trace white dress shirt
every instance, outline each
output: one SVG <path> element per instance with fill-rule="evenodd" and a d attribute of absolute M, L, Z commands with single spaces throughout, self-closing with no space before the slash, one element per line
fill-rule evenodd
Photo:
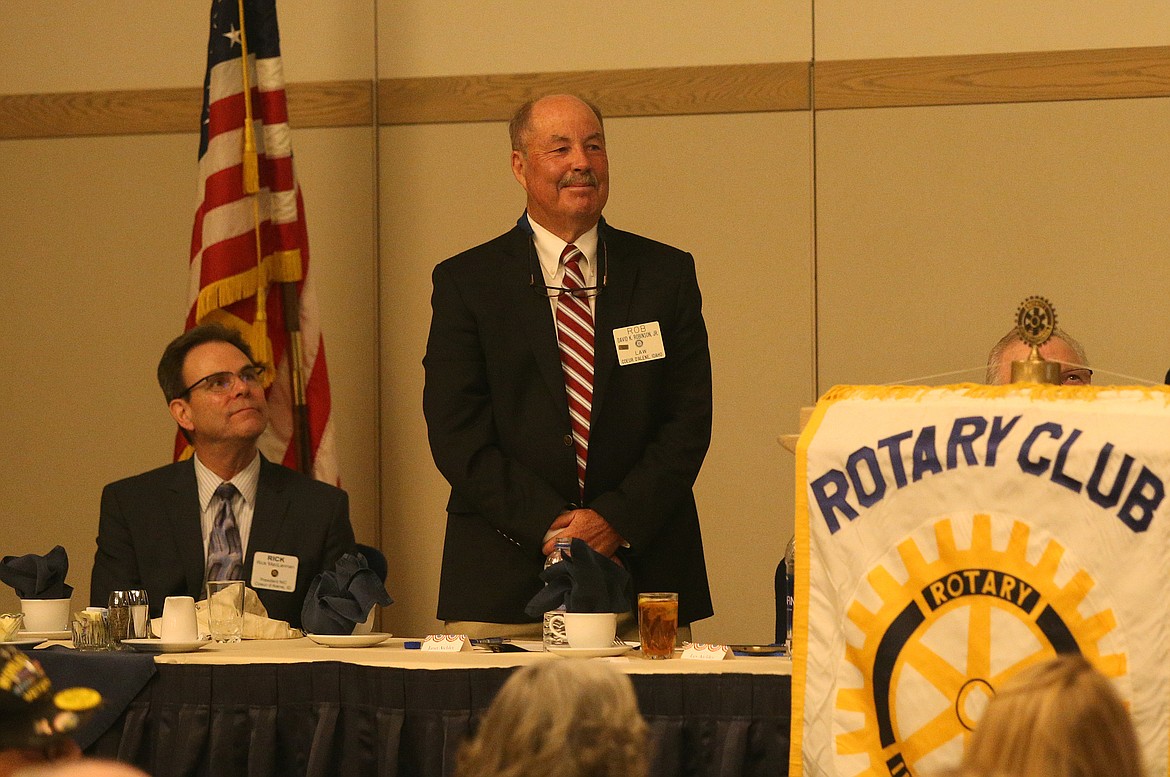
<path fill-rule="evenodd" d="M 565 247 L 569 244 L 529 218 L 528 222 L 533 230 L 533 239 L 545 285 L 552 287 L 563 287 L 564 267 L 560 260 Z M 598 229 L 596 225 L 587 232 L 581 235 L 573 244 L 583 254 L 583 259 L 578 262 L 586 286 L 596 286 L 598 242 Z M 550 309 L 555 316 L 556 305 L 559 297 L 552 297 L 550 301 Z M 588 297 L 591 311 L 595 314 L 595 297 Z"/>

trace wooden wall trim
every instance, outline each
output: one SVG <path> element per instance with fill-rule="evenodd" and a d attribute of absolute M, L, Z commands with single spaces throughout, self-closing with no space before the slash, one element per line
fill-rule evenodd
<path fill-rule="evenodd" d="M 394 79 L 385 79 L 379 82 L 379 122 L 387 125 L 490 121 L 508 120 L 517 106 L 530 99 L 554 92 L 572 92 L 597 103 L 607 117 L 681 115 L 696 114 L 809 110 L 808 65 L 802 62 L 778 63 L 563 72 Z"/>
<path fill-rule="evenodd" d="M 1135 48 L 816 62 L 814 66 L 814 101 L 818 110 L 888 107 L 1159 97 L 1170 96 L 1170 47 Z"/>
<path fill-rule="evenodd" d="M 202 88 L 190 88 L 12 95 L 0 95 L 0 139 L 69 137 L 197 132 L 202 102 Z M 373 90 L 370 82 L 357 80 L 291 84 L 287 86 L 290 122 L 297 127 L 370 126 L 373 120 Z"/>
<path fill-rule="evenodd" d="M 834 61 L 772 63 L 591 71 L 380 79 L 376 89 L 378 124 L 387 125 L 470 122 L 506 120 L 515 106 L 532 97 L 552 91 L 572 91 L 597 101 L 609 116 L 649 116 L 808 110 L 813 103 L 818 110 L 990 103 L 1170 97 L 1170 50 L 1169 46 L 1137 48 Z M 196 132 L 201 90 L 196 88 L 0 95 L 0 139 L 71 137 Z M 374 85 L 364 80 L 289 84 L 289 118 L 294 127 L 371 126 L 374 120 Z"/>

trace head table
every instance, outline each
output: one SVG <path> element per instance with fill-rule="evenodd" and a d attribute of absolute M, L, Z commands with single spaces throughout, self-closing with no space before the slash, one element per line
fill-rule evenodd
<path fill-rule="evenodd" d="M 57 687 L 88 685 L 102 692 L 106 705 L 78 737 L 87 753 L 135 763 L 155 777 L 305 775 L 447 777 L 453 773 L 456 752 L 509 674 L 517 668 L 538 661 L 573 660 L 542 652 L 484 652 L 434 653 L 404 648 L 402 638 L 365 648 L 329 648 L 303 638 L 283 641 L 258 640 L 224 645 L 212 644 L 189 654 L 81 653 L 66 647 L 69 643 L 49 643 L 33 651 Z M 636 651 L 620 657 L 589 659 L 604 661 L 630 676 L 653 739 L 652 775 L 787 775 L 791 663 L 786 657 L 750 656 L 721 661 L 641 659 Z"/>

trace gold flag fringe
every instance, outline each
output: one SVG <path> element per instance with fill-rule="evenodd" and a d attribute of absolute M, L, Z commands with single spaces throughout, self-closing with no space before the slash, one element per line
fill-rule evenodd
<path fill-rule="evenodd" d="M 215 310 L 256 295 L 258 288 L 258 268 L 251 268 L 243 272 L 211 283 L 200 290 L 196 305 L 196 321 L 201 324 Z M 302 280 L 301 254 L 299 248 L 286 251 L 278 251 L 264 258 L 264 273 L 270 282 L 297 282 Z"/>
<path fill-rule="evenodd" d="M 964 397 L 981 399 L 1024 398 L 1031 400 L 1050 401 L 1061 399 L 1092 401 L 1103 395 L 1124 392 L 1135 392 L 1146 400 L 1159 398 L 1170 405 L 1170 387 L 1157 385 L 1153 386 L 1070 386 L 1026 383 L 1001 385 L 964 383 L 940 386 L 837 385 L 825 392 L 818 404 L 829 404 L 846 399 L 878 400 L 893 399 L 919 399 L 941 392 L 952 392 Z"/>

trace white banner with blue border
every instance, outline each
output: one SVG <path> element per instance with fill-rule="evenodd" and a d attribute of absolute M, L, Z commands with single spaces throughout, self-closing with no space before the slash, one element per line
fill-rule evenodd
<path fill-rule="evenodd" d="M 1170 393 L 1168 389 L 964 385 L 941 387 L 838 386 L 821 399 L 797 446 L 797 546 L 791 775 L 930 775 L 956 767 L 978 718 L 997 687 L 1024 667 L 1060 652 L 1078 651 L 1111 678 L 1132 711 L 1150 775 L 1167 774 L 1170 721 L 1170 520 L 1165 496 L 1170 474 Z"/>

